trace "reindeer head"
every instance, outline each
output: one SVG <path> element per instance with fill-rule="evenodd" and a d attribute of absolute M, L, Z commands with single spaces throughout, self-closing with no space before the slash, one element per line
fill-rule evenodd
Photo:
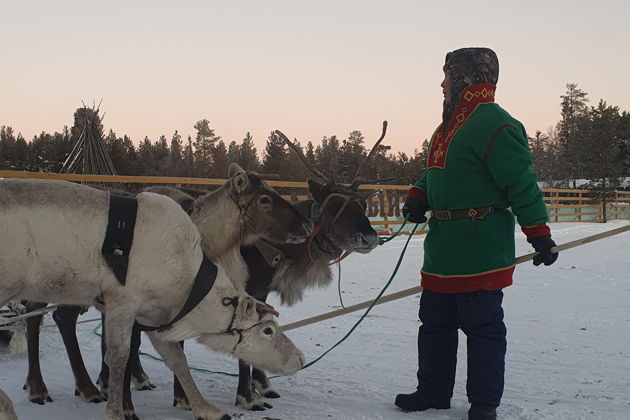
<path fill-rule="evenodd" d="M 263 175 L 243 170 L 238 164 L 232 163 L 229 168 L 229 179 L 227 185 L 228 193 L 237 205 L 239 209 L 243 225 L 243 237 L 245 243 L 250 243 L 260 238 L 276 243 L 299 243 L 305 241 L 313 228 L 312 222 L 300 214 L 288 201 L 283 198 L 265 182 Z"/>
<path fill-rule="evenodd" d="M 272 308 L 248 295 L 239 296 L 235 304 L 233 317 L 227 331 L 216 333 L 204 333 L 199 336 L 198 341 L 217 351 L 229 353 L 242 360 L 261 369 L 274 373 L 283 374 L 289 374 L 294 373 L 304 365 L 305 359 L 303 354 L 280 329 L 279 325 L 273 316 L 274 312 Z"/>
<path fill-rule="evenodd" d="M 365 164 L 374 154 L 384 137 L 387 129 L 387 122 L 384 120 L 382 134 L 368 155 L 362 162 L 357 170 L 352 184 L 348 186 L 337 183 L 333 177 L 329 178 L 310 164 L 297 146 L 290 141 L 282 132 L 276 130 L 275 133 L 283 139 L 298 155 L 302 161 L 320 181 L 309 179 L 308 184 L 309 190 L 317 205 L 314 216 L 315 222 L 321 229 L 319 233 L 327 243 L 338 249 L 330 249 L 335 253 L 340 253 L 341 250 L 368 253 L 378 245 L 378 236 L 376 232 L 371 226 L 365 212 L 367 199 L 371 193 L 361 193 L 358 186 L 367 182 L 359 175 Z"/>

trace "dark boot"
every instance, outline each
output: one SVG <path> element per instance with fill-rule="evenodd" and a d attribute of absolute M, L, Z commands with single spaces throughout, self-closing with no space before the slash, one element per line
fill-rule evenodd
<path fill-rule="evenodd" d="M 402 409 L 406 411 L 423 411 L 431 408 L 440 409 L 446 409 L 450 408 L 450 403 L 438 404 L 432 404 L 426 401 L 421 395 L 419 391 L 409 394 L 397 394 L 395 401 L 395 405 Z"/>
<path fill-rule="evenodd" d="M 487 406 L 473 403 L 470 408 L 468 412 L 468 420 L 497 420 L 496 411 L 496 407 Z"/>

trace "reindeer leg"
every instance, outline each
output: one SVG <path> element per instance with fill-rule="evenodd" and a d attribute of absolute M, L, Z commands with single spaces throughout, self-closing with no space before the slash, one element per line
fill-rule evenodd
<path fill-rule="evenodd" d="M 29 401 L 42 405 L 46 402 L 53 402 L 52 398 L 49 396 L 47 388 L 43 380 L 40 366 L 39 353 L 39 341 L 40 327 L 43 315 L 30 317 L 26 319 L 27 331 L 28 367 L 28 372 L 26 382 L 22 389 L 27 391 Z M 46 307 L 48 303 L 26 301 L 26 310 L 29 312 Z"/>
<path fill-rule="evenodd" d="M 262 411 L 266 408 L 272 408 L 270 405 L 262 401 L 260 395 L 254 388 L 251 378 L 250 369 L 250 365 L 239 359 L 239 384 L 238 384 L 236 401 L 235 405 L 246 410 L 255 411 Z"/>
<path fill-rule="evenodd" d="M 53 318 L 57 325 L 61 334 L 68 356 L 75 379 L 75 395 L 79 396 L 82 401 L 96 403 L 104 401 L 105 397 L 92 382 L 86 370 L 76 336 L 76 322 L 78 317 L 82 310 L 82 306 L 67 305 L 69 306 L 60 306 L 53 314 Z"/>
<path fill-rule="evenodd" d="M 141 332 L 138 324 L 134 322 L 134 323 L 131 335 L 130 351 L 128 360 L 125 367 L 123 385 L 123 404 L 126 420 L 139 420 L 135 413 L 131 395 L 131 380 L 134 361 L 134 354 L 137 356 L 140 344 L 140 336 Z"/>
<path fill-rule="evenodd" d="M 138 346 L 135 350 L 132 347 L 131 358 L 131 380 L 136 390 L 151 390 L 156 388 L 156 386 L 150 382 L 148 375 L 144 371 L 140 361 L 139 354 L 139 347 L 141 340 L 140 336 L 141 332 L 138 328 L 137 330 L 134 330 L 134 334 L 137 334 Z"/>
<path fill-rule="evenodd" d="M 261 395 L 266 398 L 280 398 L 280 395 L 272 389 L 271 385 L 264 371 L 258 369 L 254 367 L 252 369 L 252 382 L 256 391 Z"/>
<path fill-rule="evenodd" d="M 98 376 L 96 384 L 100 387 L 101 392 L 104 396 L 105 400 L 107 400 L 108 393 L 109 389 L 109 368 L 105 362 L 105 358 L 107 347 L 105 338 L 106 334 L 106 328 L 105 323 L 106 319 L 104 311 L 101 314 L 101 370 Z"/>
<path fill-rule="evenodd" d="M 256 368 L 252 367 L 251 377 L 251 381 L 255 390 L 261 395 L 266 398 L 278 398 L 281 396 L 271 388 L 271 384 L 270 384 L 266 375 L 263 371 Z M 268 295 L 268 290 L 264 289 L 255 292 L 254 296 L 262 302 L 266 302 Z"/>
<path fill-rule="evenodd" d="M 179 379 L 187 397 L 188 397 L 194 417 L 199 420 L 230 420 L 231 417 L 206 401 L 201 394 L 196 386 L 188 368 L 186 357 L 180 345 L 176 342 L 169 342 L 161 340 L 155 332 L 148 333 L 148 334 L 155 348 L 164 360 L 167 365 Z"/>
<path fill-rule="evenodd" d="M 190 404 L 182 387 L 176 375 L 174 375 L 174 397 L 173 406 L 175 407 L 179 404 L 183 410 L 190 410 Z M 179 344 L 183 351 L 184 348 L 184 341 L 180 341 Z"/>
<path fill-rule="evenodd" d="M 119 297 L 113 296 L 111 300 L 105 296 L 105 305 L 108 311 L 105 321 L 105 336 L 107 347 L 105 358 L 105 362 L 108 366 L 110 371 L 108 400 L 105 419 L 110 420 L 136 420 L 137 417 L 134 412 L 130 397 L 129 382 L 125 385 L 125 374 L 129 360 L 133 326 L 135 321 L 135 314 L 132 307 L 122 306 L 116 302 L 123 300 Z M 128 400 L 124 399 L 125 388 L 128 395 Z"/>

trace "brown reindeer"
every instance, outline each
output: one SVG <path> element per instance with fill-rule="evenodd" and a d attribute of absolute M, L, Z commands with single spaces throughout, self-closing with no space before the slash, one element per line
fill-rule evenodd
<path fill-rule="evenodd" d="M 245 291 L 264 303 L 270 292 L 278 293 L 283 304 L 292 305 L 301 301 L 307 288 L 327 287 L 332 280 L 331 261 L 340 258 L 344 252 L 370 253 L 378 244 L 378 237 L 365 214 L 368 193 L 360 193 L 358 186 L 367 182 L 360 175 L 365 164 L 374 155 L 386 133 L 387 122 L 384 122 L 381 136 L 357 170 L 352 184 L 348 186 L 337 183 L 333 174 L 330 179 L 310 164 L 300 150 L 281 131 L 275 131 L 297 154 L 303 162 L 321 182 L 309 179 L 308 186 L 312 199 L 294 204 L 295 208 L 303 215 L 313 221 L 316 227 L 309 240 L 301 244 L 289 244 L 279 245 L 261 240 L 254 245 L 241 247 L 241 253 L 247 262 L 249 274 Z M 235 405 L 248 410 L 259 411 L 272 407 L 261 398 L 280 398 L 279 394 L 273 390 L 264 372 L 239 360 L 239 381 Z M 188 404 L 185 394 L 175 377 L 174 394 L 174 404 L 187 408 Z"/>

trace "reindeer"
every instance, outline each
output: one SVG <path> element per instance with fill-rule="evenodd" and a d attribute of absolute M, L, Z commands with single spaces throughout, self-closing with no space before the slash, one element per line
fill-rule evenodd
<path fill-rule="evenodd" d="M 124 286 L 106 263 L 101 248 L 108 220 L 109 194 L 83 185 L 47 180 L 0 180 L 0 233 L 0 306 L 14 298 L 74 305 L 97 305 L 100 309 L 107 308 L 106 327 L 107 352 L 106 361 L 111 370 L 110 389 L 105 419 L 136 418 L 129 395 L 128 404 L 123 404 L 123 390 L 129 394 L 128 382 L 124 374 L 132 343 L 132 331 L 136 323 L 161 328 L 148 334 L 155 348 L 182 383 L 195 417 L 206 420 L 225 420 L 231 418 L 203 399 L 189 372 L 184 354 L 177 341 L 193 337 L 218 351 L 225 351 L 269 369 L 287 373 L 303 365 L 303 356 L 277 328 L 277 324 L 243 289 L 247 271 L 239 254 L 240 245 L 251 243 L 261 238 L 284 243 L 297 243 L 305 240 L 310 230 L 310 223 L 269 188 L 261 194 L 262 180 L 231 164 L 228 183 L 204 197 L 195 210 L 199 223 L 193 224 L 190 217 L 171 199 L 152 193 L 142 193 L 137 196 L 137 215 L 133 232 L 133 247 L 128 254 L 127 280 Z M 204 298 L 185 316 L 178 312 L 187 300 L 198 271 L 216 270 L 215 284 Z M 204 255 L 214 255 L 220 254 L 213 265 Z M 257 346 L 265 348 L 265 356 L 254 351 Z"/>
<path fill-rule="evenodd" d="M 86 370 L 76 336 L 76 327 L 78 316 L 87 311 L 87 307 L 72 305 L 61 305 L 54 311 L 52 316 L 61 334 L 75 380 L 75 395 L 85 402 L 99 403 L 107 399 L 109 371 L 104 361 L 105 349 L 105 340 L 102 338 L 102 366 L 96 383 L 101 386 L 100 390 L 95 386 Z M 26 323 L 28 366 L 28 373 L 23 389 L 27 391 L 27 395 L 30 402 L 42 405 L 53 400 L 50 396 L 42 375 L 39 358 L 39 342 L 40 326 L 44 315 L 37 315 L 27 318 Z M 155 388 L 144 371 L 137 353 L 131 355 L 131 380 L 136 390 L 150 390 Z M 190 214 L 195 200 L 188 196 L 177 196 L 176 200 L 185 211 Z M 46 307 L 48 303 L 28 301 L 25 304 L 27 313 Z M 97 187 L 94 187 L 121 196 L 135 196 L 127 191 Z M 148 187 L 145 191 L 151 191 Z"/>
<path fill-rule="evenodd" d="M 272 241 L 260 240 L 251 245 L 241 247 L 241 252 L 249 268 L 249 276 L 246 287 L 247 292 L 264 303 L 271 291 L 278 293 L 283 304 L 292 305 L 302 300 L 306 289 L 328 286 L 332 280 L 331 260 L 339 259 L 344 252 L 368 253 L 378 245 L 378 237 L 365 214 L 367 194 L 361 194 L 357 187 L 366 182 L 360 175 L 364 166 L 374 154 L 386 134 L 387 122 L 384 122 L 381 136 L 357 170 L 351 185 L 347 186 L 337 183 L 333 174 L 330 179 L 311 165 L 299 149 L 280 131 L 275 132 L 294 150 L 305 165 L 320 181 L 308 179 L 308 187 L 313 199 L 293 204 L 302 215 L 314 221 L 316 227 L 307 241 L 300 244 L 277 244 Z M 279 394 L 273 390 L 264 371 L 249 365 L 245 360 L 239 360 L 239 381 L 235 405 L 247 410 L 259 411 L 272 407 L 261 398 L 280 398 Z M 183 389 L 175 377 L 173 404 L 188 408 L 189 404 Z"/>

